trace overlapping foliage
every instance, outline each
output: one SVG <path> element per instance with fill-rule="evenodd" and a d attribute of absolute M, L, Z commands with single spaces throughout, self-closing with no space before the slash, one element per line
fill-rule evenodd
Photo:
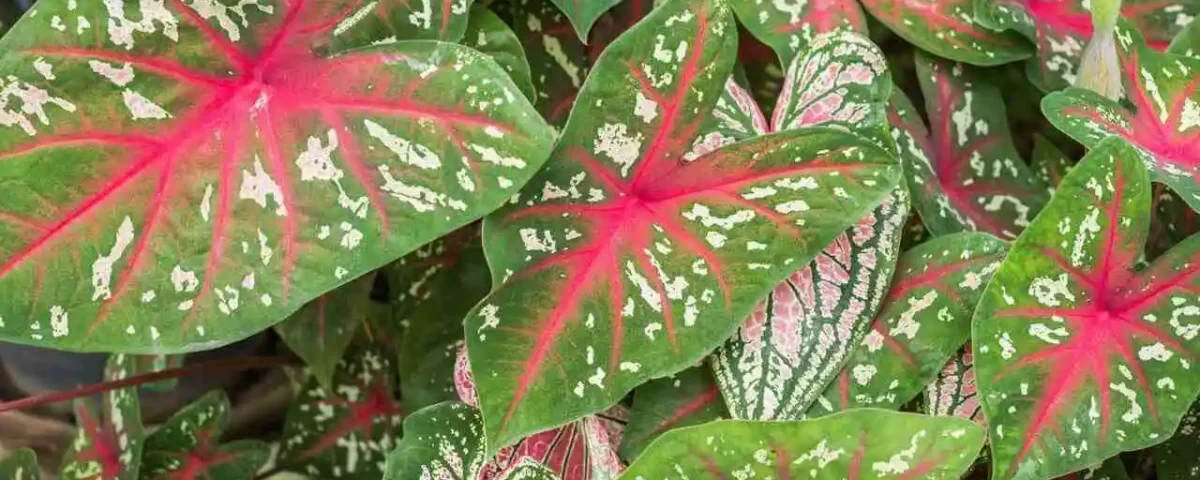
<path fill-rule="evenodd" d="M 40 0 L 0 42 L 0 339 L 45 347 L 110 353 L 103 393 L 76 401 L 77 435 L 59 466 L 60 479 L 251 479 L 286 470 L 314 478 L 495 480 L 959 478 L 1143 480 L 1147 469 L 1166 480 L 1196 477 L 1200 461 L 1183 453 L 1197 446 L 1200 380 L 1191 370 L 1200 348 L 1200 27 L 1200 2 L 1145 0 L 595 0 Z M 268 328 L 303 365 L 283 426 L 270 440 L 224 439 L 241 399 L 216 391 L 198 398 L 160 425 L 143 425 L 138 390 L 171 390 L 184 353 L 220 347 Z M 30 451 L 0 461 L 3 478 L 38 478 L 42 466 Z M 1090 90 L 1080 71 L 1120 74 L 1120 93 Z M 1095 8 L 1121 12 L 1114 30 L 1092 24 Z M 11 24 L 0 0 L 0 32 Z"/>

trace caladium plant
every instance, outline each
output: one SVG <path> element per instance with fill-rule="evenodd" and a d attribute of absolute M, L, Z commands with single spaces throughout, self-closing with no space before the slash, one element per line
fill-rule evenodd
<path fill-rule="evenodd" d="M 64 458 L 59 477 L 65 480 L 138 480 L 146 432 L 142 423 L 140 402 L 135 388 L 122 388 L 109 391 L 97 397 L 78 400 L 74 407 L 77 425 L 76 434 Z M 117 354 L 109 357 L 105 369 L 105 378 L 110 381 L 118 381 L 127 377 L 133 369 L 134 356 Z"/>
<path fill-rule="evenodd" d="M 772 48 L 785 63 L 791 60 L 797 52 L 803 51 L 816 36 L 839 30 L 853 31 L 863 34 L 867 33 L 866 18 L 857 0 L 818 0 L 794 3 L 781 2 L 767 3 L 760 0 L 733 0 L 731 4 L 739 19 L 749 31 Z"/>
<path fill-rule="evenodd" d="M 1099 143 L 1066 177 L 1045 209 L 1016 241 L 990 283 L 976 311 L 973 326 L 974 358 L 982 400 L 992 434 L 993 472 L 1000 478 L 1043 478 L 1075 471 L 1121 452 L 1165 441 L 1194 399 L 1199 385 L 1187 379 L 1198 348 L 1194 323 L 1196 272 L 1195 263 L 1200 237 L 1189 238 L 1141 271 L 1131 271 L 1146 239 L 1151 198 L 1149 180 L 1138 149 L 1117 137 Z"/>
<path fill-rule="evenodd" d="M 657 438 L 671 429 L 695 425 L 722 418 L 730 418 L 721 393 L 710 368 L 706 365 L 700 365 L 661 379 L 652 380 L 634 390 L 634 399 L 620 447 L 620 454 L 623 459 L 632 460 Z"/>
<path fill-rule="evenodd" d="M 880 202 L 895 186 L 898 169 L 886 151 L 846 133 L 818 129 L 784 132 L 735 143 L 684 163 L 700 129 L 730 73 L 735 45 L 733 18 L 723 0 L 695 2 L 668 1 L 610 45 L 598 61 L 582 90 L 549 163 L 511 204 L 488 217 L 485 224 L 485 248 L 497 288 L 467 316 L 467 341 L 491 451 L 527 435 L 609 407 L 640 382 L 689 367 L 729 335 L 761 296 L 851 223 L 830 213 L 849 212 L 857 219 Z"/>
<path fill-rule="evenodd" d="M 243 440 L 221 444 L 221 438 L 228 424 L 230 412 L 229 400 L 224 392 L 216 391 L 208 394 L 178 412 L 167 422 L 147 437 L 144 448 L 141 478 L 154 480 L 201 479 L 235 479 L 252 477 L 267 460 L 270 454 L 270 448 L 265 442 L 257 440 Z"/>
<path fill-rule="evenodd" d="M 186 351 L 228 343 L 275 323 L 313 298 L 488 212 L 517 190 L 543 162 L 552 138 L 547 126 L 494 62 L 472 50 L 447 43 L 390 42 L 391 37 L 456 39 L 466 27 L 466 0 L 458 0 L 435 12 L 402 2 L 299 1 L 246 4 L 233 9 L 210 2 L 83 2 L 52 0 L 40 3 L 0 43 L 5 105 L 0 123 L 0 157 L 9 191 L 0 210 L 0 290 L 30 292 L 0 305 L 2 339 L 74 349 L 144 351 Z"/>
<path fill-rule="evenodd" d="M 3 460 L 0 460 L 0 477 L 15 480 L 41 480 L 41 469 L 37 462 L 37 458 L 35 452 L 30 449 L 21 449 L 11 454 Z"/>

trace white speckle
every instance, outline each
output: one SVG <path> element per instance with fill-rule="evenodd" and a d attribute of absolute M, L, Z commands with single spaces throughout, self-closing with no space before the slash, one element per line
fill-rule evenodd
<path fill-rule="evenodd" d="M 658 113 L 657 109 L 658 107 L 657 103 L 645 97 L 640 90 L 636 94 L 636 101 L 634 114 L 645 122 L 650 123 L 657 117 Z"/>
<path fill-rule="evenodd" d="M 272 198 L 277 206 L 274 212 L 279 216 L 286 216 L 287 212 L 286 207 L 283 202 L 283 195 L 280 187 L 264 169 L 260 159 L 256 157 L 254 164 L 254 173 L 243 169 L 243 180 L 239 192 L 239 199 L 249 199 L 257 203 L 260 207 L 267 208 L 267 199 Z"/>
<path fill-rule="evenodd" d="M 54 80 L 57 78 L 53 72 L 53 65 L 45 61 L 44 57 L 38 57 L 33 64 L 34 69 L 44 78 L 47 80 Z"/>
<path fill-rule="evenodd" d="M 151 119 L 159 120 L 174 117 L 162 107 L 144 96 L 140 93 L 127 89 L 123 91 L 123 99 L 134 120 Z"/>
<path fill-rule="evenodd" d="M 594 147 L 595 151 L 606 156 L 616 164 L 621 170 L 621 175 L 627 178 L 630 169 L 639 157 L 642 140 L 642 135 L 638 133 L 632 136 L 629 135 L 627 125 L 607 123 L 597 131 Z"/>
<path fill-rule="evenodd" d="M 120 259 L 134 238 L 134 228 L 130 217 L 126 216 L 118 229 L 113 247 L 107 255 L 100 255 L 92 264 L 92 284 L 94 289 L 92 297 L 93 301 L 101 299 L 108 299 L 112 297 L 111 280 L 115 263 Z"/>
<path fill-rule="evenodd" d="M 122 67 L 117 68 L 107 63 L 96 60 L 89 60 L 89 65 L 92 71 L 107 79 L 115 85 L 123 87 L 129 84 L 135 78 L 135 74 L 134 70 L 130 64 L 126 62 Z"/>
<path fill-rule="evenodd" d="M 51 316 L 50 321 L 52 329 L 52 333 L 53 337 L 58 338 L 69 335 L 69 315 L 64 309 L 64 308 L 58 305 L 51 306 L 50 312 Z"/>
<path fill-rule="evenodd" d="M 364 124 L 367 128 L 368 134 L 381 142 L 386 148 L 394 153 L 400 162 L 423 169 L 435 169 L 441 167 L 441 160 L 433 151 L 423 145 L 408 141 L 395 135 L 379 124 L 370 120 L 364 120 Z"/>
<path fill-rule="evenodd" d="M 1160 342 L 1157 342 L 1151 345 L 1141 347 L 1138 352 L 1138 358 L 1144 361 L 1153 360 L 1164 362 L 1173 357 L 1173 352 Z"/>

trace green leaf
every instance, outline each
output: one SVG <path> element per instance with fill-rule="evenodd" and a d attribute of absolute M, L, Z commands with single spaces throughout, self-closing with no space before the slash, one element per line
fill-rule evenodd
<path fill-rule="evenodd" d="M 36 455 L 34 451 L 26 448 L 11 453 L 7 457 L 0 461 L 0 478 L 12 480 L 41 480 L 41 468 L 38 464 Z"/>
<path fill-rule="evenodd" d="M 909 210 L 907 195 L 903 189 L 897 189 L 889 199 L 836 238 L 808 265 L 778 285 L 745 321 L 736 335 L 730 339 L 712 356 L 716 377 L 733 418 L 755 420 L 798 420 L 837 374 L 867 330 L 883 303 L 896 265 L 902 228 Z"/>
<path fill-rule="evenodd" d="M 753 35 L 773 49 L 784 64 L 788 64 L 797 53 L 804 51 L 817 35 L 838 30 L 854 31 L 865 36 L 867 32 L 866 18 L 856 0 L 827 0 L 791 3 L 783 2 L 764 2 L 760 0 L 731 0 L 731 5 L 741 22 Z"/>
<path fill-rule="evenodd" d="M 487 7 L 480 5 L 472 7 L 467 31 L 462 42 L 466 45 L 487 54 L 503 68 L 526 97 L 532 101 L 535 97 L 528 59 L 518 37 L 507 24 Z"/>
<path fill-rule="evenodd" d="M 556 473 L 568 478 L 599 479 L 614 478 L 620 467 L 602 421 L 593 417 L 529 437 L 515 445 L 501 449 L 495 457 L 486 455 L 481 416 L 474 408 L 460 402 L 444 402 L 415 412 L 404 423 L 405 435 L 388 459 L 384 480 L 403 480 L 423 478 L 449 478 L 465 480 L 505 479 L 514 480 L 536 480 L 557 478 Z"/>
<path fill-rule="evenodd" d="M 1193 58 L 1200 58 L 1200 23 L 1193 20 L 1189 23 L 1187 27 L 1180 31 L 1171 42 L 1167 50 L 1168 53 L 1187 56 Z"/>
<path fill-rule="evenodd" d="M 177 353 L 213 348 L 243 338 L 279 322 L 313 299 L 491 211 L 510 198 L 541 165 L 553 144 L 552 132 L 502 70 L 483 54 L 455 44 L 425 41 L 390 42 L 385 32 L 409 31 L 413 21 L 439 29 L 457 24 L 446 15 L 465 17 L 468 1 L 424 2 L 317 0 L 244 4 L 236 8 L 213 2 L 42 0 L 0 43 L 0 88 L 7 103 L 0 113 L 0 180 L 6 187 L 0 222 L 0 290 L 31 293 L 0 304 L 3 340 L 71 350 Z M 369 38 L 381 44 L 344 50 Z"/>
<path fill-rule="evenodd" d="M 1005 253 L 1005 243 L 986 233 L 960 233 L 935 238 L 904 253 L 901 257 L 884 306 L 837 376 L 807 413 L 811 417 L 852 408 L 867 407 L 897 409 L 919 395 L 937 376 L 970 335 L 970 324 L 974 306 Z"/>
<path fill-rule="evenodd" d="M 290 349 L 303 359 L 315 379 L 326 388 L 332 387 L 332 380 L 338 365 L 362 323 L 366 321 L 371 301 L 370 294 L 376 275 L 372 272 L 319 297 L 306 305 L 283 322 L 276 325 L 275 330 Z"/>
<path fill-rule="evenodd" d="M 1042 101 L 1042 109 L 1048 119 L 1059 129 L 1086 146 L 1093 147 L 1108 136 L 1119 136 L 1137 147 L 1153 181 L 1165 183 L 1178 193 L 1193 209 L 1200 210 L 1200 122 L 1200 59 L 1155 52 L 1141 44 L 1139 36 L 1125 25 L 1118 25 L 1117 40 L 1127 52 L 1123 57 L 1125 95 L 1136 109 L 1131 110 L 1120 104 L 1087 90 L 1072 88 L 1050 94 Z"/>
<path fill-rule="evenodd" d="M 246 440 L 222 444 L 221 439 L 229 420 L 230 408 L 229 400 L 223 391 L 218 390 L 207 394 L 178 412 L 146 439 L 141 476 L 142 480 L 173 480 L 183 478 L 195 478 L 229 480 L 252 480 L 260 467 L 268 460 L 270 449 L 266 443 L 256 440 Z"/>
<path fill-rule="evenodd" d="M 599 17 L 614 6 L 621 2 L 621 0 L 550 0 L 568 17 L 581 42 L 587 43 L 589 32 Z"/>
<path fill-rule="evenodd" d="M 964 420 L 861 408 L 811 421 L 787 422 L 719 421 L 669 432 L 658 439 L 629 468 L 621 479 L 651 478 L 664 480 L 685 479 L 724 479 L 739 475 L 743 478 L 808 478 L 816 480 L 918 478 L 932 480 L 955 480 L 966 471 L 983 445 L 984 433 L 980 427 Z"/>
<path fill-rule="evenodd" d="M 466 313 L 489 292 L 491 282 L 477 227 L 468 227 L 424 247 L 393 264 L 387 270 L 394 297 L 393 323 L 405 325 L 407 330 L 399 349 L 398 367 L 403 404 L 409 411 L 456 398 L 453 379 L 457 351 L 463 342 L 463 319 Z"/>
<path fill-rule="evenodd" d="M 1032 162 L 1031 168 L 1033 176 L 1039 180 L 1046 188 L 1049 195 L 1053 195 L 1054 191 L 1068 172 L 1074 166 L 1074 162 L 1045 137 L 1040 134 L 1033 134 L 1033 141 Z"/>
<path fill-rule="evenodd" d="M 982 72 L 971 67 L 918 53 L 916 57 L 916 67 L 931 127 L 927 128 L 911 103 L 898 88 L 893 91 L 889 117 L 916 208 L 924 224 L 935 236 L 964 231 L 984 231 L 1003 238 L 1015 238 L 1037 213 L 1046 200 L 1045 189 L 1033 176 L 1016 150 L 1010 135 L 1001 92 Z"/>
<path fill-rule="evenodd" d="M 576 96 L 590 70 L 590 52 L 595 46 L 589 47 L 579 40 L 565 15 L 549 0 L 516 0 L 515 5 L 512 26 L 520 40 L 528 58 L 536 97 L 534 102 L 538 110 L 550 124 L 557 126 L 565 124 Z"/>
<path fill-rule="evenodd" d="M 1196 402 L 1183 417 L 1178 428 L 1170 439 L 1154 447 L 1153 452 L 1158 480 L 1191 480 L 1200 476 L 1200 458 L 1196 454 L 1200 449 L 1200 402 Z"/>
<path fill-rule="evenodd" d="M 1019 33 L 1037 45 L 1037 55 L 1027 62 L 1026 72 L 1031 81 L 1044 91 L 1056 91 L 1076 83 L 1078 70 L 1085 47 L 1094 34 L 1088 0 L 1035 1 L 1011 0 L 975 0 L 978 21 L 999 30 L 1011 30 Z M 1121 11 L 1124 17 L 1150 38 L 1153 46 L 1161 51 L 1176 33 L 1180 32 L 1187 23 L 1189 16 L 1200 14 L 1200 5 L 1186 0 L 1123 0 Z"/>
<path fill-rule="evenodd" d="M 1145 243 L 1150 219 L 1151 186 L 1137 149 L 1116 138 L 1100 142 L 1065 178 L 1046 208 L 1015 242 L 985 292 L 974 316 L 972 334 L 979 387 L 991 435 L 994 478 L 1047 478 L 1082 469 L 1118 453 L 1143 448 L 1165 440 L 1200 390 L 1200 383 L 1189 369 L 1200 347 L 1195 324 L 1198 298 L 1192 294 L 1200 285 L 1195 263 L 1200 257 L 1200 236 L 1193 236 L 1140 271 L 1133 271 Z"/>
<path fill-rule="evenodd" d="M 621 458 L 631 460 L 637 458 L 648 445 L 661 435 L 672 429 L 691 426 L 722 418 L 729 418 L 728 412 L 711 370 L 706 364 L 684 370 L 672 376 L 650 381 L 636 388 L 633 393 L 633 404 L 620 447 Z"/>
<path fill-rule="evenodd" d="M 1130 477 L 1122 461 L 1120 456 L 1113 456 L 1096 467 L 1064 476 L 1059 480 L 1130 480 Z M 1159 480 L 1169 480 L 1163 479 L 1160 475 Z"/>
<path fill-rule="evenodd" d="M 313 378 L 306 383 L 287 412 L 279 456 L 279 464 L 289 469 L 312 476 L 375 480 L 382 474 L 386 457 L 396 445 L 404 412 L 393 397 L 392 362 L 380 351 L 373 348 L 356 348 L 351 350 L 338 366 L 332 388 L 324 388 Z"/>
<path fill-rule="evenodd" d="M 982 25 L 975 17 L 976 7 L 975 0 L 940 0 L 932 2 L 901 0 L 862 0 L 864 7 L 878 20 L 906 41 L 937 56 L 960 62 L 983 66 L 999 65 L 1029 57 L 1033 51 L 1029 44 L 1013 32 L 997 32 Z"/>
<path fill-rule="evenodd" d="M 95 397 L 77 400 L 74 408 L 77 427 L 76 435 L 64 456 L 59 476 L 62 480 L 138 480 L 145 438 L 137 389 L 133 387 L 112 390 Z M 104 374 L 105 381 L 117 381 L 127 378 L 134 370 L 134 356 L 117 354 L 109 357 Z"/>
<path fill-rule="evenodd" d="M 183 367 L 186 355 L 182 354 L 172 354 L 166 355 L 160 354 L 158 355 L 138 355 L 133 358 L 131 376 L 162 372 L 168 370 Z M 142 385 L 139 388 L 153 391 L 168 392 L 174 389 L 178 384 L 178 378 L 171 378 Z"/>
<path fill-rule="evenodd" d="M 689 163 L 684 161 L 733 67 L 735 24 L 723 0 L 669 0 L 608 47 L 590 75 L 549 164 L 512 203 L 485 220 L 485 248 L 497 288 L 467 316 L 467 342 L 491 449 L 612 406 L 638 384 L 690 367 L 731 334 L 765 294 L 894 190 L 899 168 L 887 152 L 847 133 L 815 128 L 768 135 L 725 147 Z"/>

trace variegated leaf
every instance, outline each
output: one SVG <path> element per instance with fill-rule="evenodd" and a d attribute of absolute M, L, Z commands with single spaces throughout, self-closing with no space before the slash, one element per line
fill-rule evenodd
<path fill-rule="evenodd" d="M 221 438 L 229 421 L 230 409 L 229 400 L 223 391 L 218 390 L 210 393 L 180 410 L 146 439 L 141 474 L 141 480 L 183 480 L 200 479 L 223 480 L 253 480 L 259 468 L 267 461 L 270 454 L 270 446 L 260 440 L 244 440 L 221 444 Z"/>
<path fill-rule="evenodd" d="M 901 257 L 884 306 L 837 376 L 807 412 L 807 416 L 818 416 L 851 408 L 866 407 L 897 409 L 919 395 L 969 337 L 971 317 L 977 301 L 1005 253 L 1005 243 L 988 234 L 970 232 L 937 237 L 904 253 Z"/>
<path fill-rule="evenodd" d="M 381 351 L 371 348 L 357 348 L 351 350 L 340 363 L 331 388 L 322 387 L 314 378 L 307 381 L 287 412 L 278 463 L 288 469 L 314 477 L 376 480 L 383 473 L 386 457 L 396 445 L 404 412 L 393 396 L 392 363 Z"/>
<path fill-rule="evenodd" d="M 798 420 L 835 376 L 863 336 L 883 303 L 897 260 L 901 230 L 908 213 L 908 199 L 903 189 L 897 189 L 891 198 L 834 240 L 808 265 L 777 286 L 746 320 L 736 335 L 726 342 L 712 357 L 716 378 L 733 418 L 755 420 Z"/>
<path fill-rule="evenodd" d="M 497 287 L 467 318 L 467 340 L 491 449 L 608 407 L 645 380 L 670 374 L 692 365 L 733 332 L 759 299 L 892 191 L 899 171 L 887 152 L 849 134 L 822 128 L 768 135 L 731 145 L 689 163 L 683 162 L 733 66 L 735 25 L 724 0 L 671 0 L 657 7 L 649 16 L 610 45 L 590 75 L 550 163 L 511 204 L 486 219 L 485 247 Z"/>
<path fill-rule="evenodd" d="M 74 407 L 77 429 L 75 436 L 64 456 L 59 476 L 62 480 L 138 480 L 145 439 L 145 434 L 141 419 L 141 409 L 136 387 L 111 390 L 96 397 L 77 400 Z M 134 356 L 117 354 L 109 357 L 104 374 L 105 381 L 117 381 L 128 378 L 133 369 Z"/>
<path fill-rule="evenodd" d="M 969 66 L 938 59 L 918 52 L 916 58 L 917 72 L 931 125 L 928 130 L 908 99 L 898 89 L 893 91 L 889 116 L 916 207 L 926 227 L 936 236 L 963 231 L 985 231 L 1004 238 L 1015 238 L 1041 208 L 1046 198 L 1045 189 L 1033 176 L 1017 152 L 1009 133 L 1003 100 L 999 89 L 987 81 L 981 73 Z"/>
<path fill-rule="evenodd" d="M 1010 32 L 998 32 L 980 24 L 975 15 L 976 9 L 975 0 L 861 0 L 868 12 L 902 38 L 922 49 L 944 58 L 975 65 L 988 66 L 1002 64 L 1029 57 L 1034 51 L 1020 36 Z"/>
<path fill-rule="evenodd" d="M 973 364 L 973 354 L 969 342 L 946 363 L 933 381 L 925 387 L 924 409 L 925 413 L 937 416 L 951 416 L 974 421 L 985 425 L 985 420 L 980 406 Z"/>
<path fill-rule="evenodd" d="M 1158 480 L 1191 480 L 1200 477 L 1200 458 L 1196 454 L 1200 449 L 1200 402 L 1196 402 L 1183 417 L 1177 429 L 1171 439 L 1153 448 L 1157 476 Z"/>
<path fill-rule="evenodd" d="M 0 460 L 0 478 L 12 480 L 41 480 L 41 468 L 38 464 L 36 455 L 34 451 L 29 449 L 20 449 L 10 454 L 6 457 Z"/>
<path fill-rule="evenodd" d="M 1046 478 L 1076 471 L 1123 451 L 1142 448 L 1165 440 L 1200 390 L 1200 384 L 1189 370 L 1200 349 L 1196 323 L 1200 315 L 1198 301 L 1200 236 L 1193 236 L 1140 271 L 1133 271 L 1147 237 L 1151 200 L 1150 182 L 1137 149 L 1117 137 L 1099 143 L 1065 178 L 1046 208 L 1016 241 L 983 295 L 975 314 L 972 333 L 979 388 L 991 434 L 994 478 Z"/>
<path fill-rule="evenodd" d="M 1052 195 L 1061 181 L 1074 165 L 1073 161 L 1044 136 L 1039 134 L 1033 134 L 1032 164 L 1031 169 L 1034 177 L 1038 179 L 1046 189 L 1048 195 Z"/>
<path fill-rule="evenodd" d="M 1126 25 L 1118 25 L 1117 37 L 1120 45 L 1127 52 L 1122 58 L 1125 94 L 1135 108 L 1131 110 L 1092 91 L 1074 88 L 1050 94 L 1043 100 L 1042 109 L 1049 120 L 1058 128 L 1086 146 L 1093 147 L 1108 136 L 1118 136 L 1137 147 L 1154 181 L 1165 183 L 1178 193 L 1193 209 L 1200 210 L 1200 87 L 1200 59 L 1171 54 L 1159 53 L 1143 45 L 1139 35 Z"/>
<path fill-rule="evenodd" d="M 601 15 L 618 3 L 622 0 L 550 0 L 566 15 L 577 34 L 579 39 L 585 43 L 592 26 Z"/>
<path fill-rule="evenodd" d="M 7 188 L 0 210 L 0 290 L 30 292 L 0 305 L 5 340 L 71 349 L 171 353 L 212 348 L 247 336 L 280 321 L 310 300 L 500 206 L 541 166 L 553 140 L 550 130 L 499 67 L 487 57 L 463 46 L 436 42 L 388 42 L 392 29 L 416 34 L 410 21 L 441 30 L 457 24 L 451 17 L 466 14 L 466 0 L 417 5 L 395 0 L 363 2 L 347 0 L 258 0 L 237 5 L 195 0 L 92 1 L 42 0 L 0 44 L 0 173 Z M 369 37 L 382 45 L 363 46 Z"/>
<path fill-rule="evenodd" d="M 576 96 L 590 70 L 589 47 L 580 41 L 566 16 L 549 0 L 515 0 L 512 26 L 524 48 L 530 65 L 537 109 L 551 125 L 560 126 L 566 123 Z"/>
<path fill-rule="evenodd" d="M 331 388 L 333 376 L 347 349 L 367 317 L 371 301 L 370 294 L 376 278 L 375 272 L 371 272 L 315 299 L 273 328 L 292 352 L 296 353 L 304 362 L 315 379 L 324 387 Z"/>
<path fill-rule="evenodd" d="M 802 478 L 818 480 L 868 480 L 901 479 L 956 480 L 970 466 L 983 444 L 985 432 L 971 422 L 957 419 L 860 408 L 815 420 L 796 422 L 761 422 L 725 420 L 671 431 L 652 444 L 640 458 L 631 464 L 624 479 L 653 478 L 657 480 L 723 480 L 731 478 Z"/>
<path fill-rule="evenodd" d="M 535 97 L 528 59 L 517 35 L 505 22 L 488 8 L 482 5 L 475 5 L 471 9 L 468 27 L 462 43 L 487 54 L 505 70 L 528 99 L 533 100 Z"/>
<path fill-rule="evenodd" d="M 977 18 L 990 27 L 1000 30 L 1015 30 L 1037 45 L 1037 55 L 1027 63 L 1027 73 L 1032 82 L 1044 91 L 1055 91 L 1074 84 L 1084 49 L 1094 35 L 1089 0 L 975 0 Z M 1155 48 L 1160 50 L 1200 12 L 1200 3 L 1187 0 L 1123 0 L 1120 13 L 1144 34 L 1148 35 Z"/>
<path fill-rule="evenodd" d="M 1187 56 L 1193 58 L 1200 58 L 1200 22 L 1195 22 L 1193 18 L 1185 29 L 1180 31 L 1168 46 L 1167 52 L 1170 53 Z"/>
<path fill-rule="evenodd" d="M 816 36 L 837 30 L 847 30 L 867 35 L 866 17 L 856 0 L 811 0 L 791 3 L 781 1 L 768 3 L 761 0 L 733 0 L 731 4 L 742 24 L 754 35 L 773 49 L 784 64 L 788 64 L 797 53 L 803 51 Z"/>
<path fill-rule="evenodd" d="M 1150 236 L 1145 250 L 1150 260 L 1156 258 L 1187 238 L 1200 232 L 1200 214 L 1191 208 L 1180 196 L 1163 185 L 1158 184 L 1154 186 L 1154 213 L 1151 219 Z"/>
<path fill-rule="evenodd" d="M 672 429 L 695 425 L 722 418 L 730 418 L 727 409 L 711 370 L 707 365 L 700 365 L 680 372 L 672 376 L 652 380 L 636 388 L 633 393 L 633 404 L 620 448 L 620 457 L 630 462 L 639 456 L 645 448 L 661 435 Z"/>
<path fill-rule="evenodd" d="M 393 323 L 403 325 L 407 332 L 400 343 L 398 366 L 403 405 L 411 412 L 443 401 L 456 399 L 453 379 L 457 353 L 463 344 L 463 317 L 490 289 L 491 281 L 478 230 L 475 226 L 463 229 L 426 246 L 388 267 L 388 276 L 394 299 Z"/>
<path fill-rule="evenodd" d="M 1099 465 L 1079 472 L 1075 472 L 1058 478 L 1057 480 L 1130 480 L 1130 477 L 1119 455 L 1110 458 Z"/>

